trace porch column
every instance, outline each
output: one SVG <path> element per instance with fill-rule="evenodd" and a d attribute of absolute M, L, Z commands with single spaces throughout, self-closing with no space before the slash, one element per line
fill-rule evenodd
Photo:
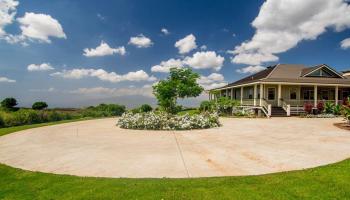
<path fill-rule="evenodd" d="M 243 104 L 243 87 L 242 85 L 240 93 L 241 105 Z"/>
<path fill-rule="evenodd" d="M 281 106 L 281 102 L 282 94 L 281 96 L 282 93 L 281 88 L 281 84 L 278 84 L 278 98 L 277 96 L 278 100 L 278 106 Z"/>
<path fill-rule="evenodd" d="M 338 86 L 335 86 L 335 105 L 338 105 L 338 88 L 339 90 Z"/>
<path fill-rule="evenodd" d="M 259 105 L 262 106 L 263 94 L 264 96 L 263 91 L 263 84 L 260 84 L 260 101 Z"/>
<path fill-rule="evenodd" d="M 231 90 L 231 100 L 233 100 L 234 99 L 233 94 L 234 89 L 232 87 Z"/>
<path fill-rule="evenodd" d="M 257 84 L 254 84 L 254 92 L 253 96 L 254 100 L 254 106 L 258 105 L 257 104 L 256 99 L 257 101 Z"/>
<path fill-rule="evenodd" d="M 317 94 L 317 85 L 314 85 L 314 107 L 317 107 L 317 97 L 318 99 Z"/>

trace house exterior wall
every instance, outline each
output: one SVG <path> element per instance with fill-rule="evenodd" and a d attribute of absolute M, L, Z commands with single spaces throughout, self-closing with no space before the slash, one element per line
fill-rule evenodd
<path fill-rule="evenodd" d="M 300 89 L 301 87 L 297 85 L 282 85 L 282 99 L 286 100 L 290 100 L 291 98 L 291 93 L 293 90 L 296 91 L 296 100 L 299 100 L 301 95 L 300 94 Z"/>

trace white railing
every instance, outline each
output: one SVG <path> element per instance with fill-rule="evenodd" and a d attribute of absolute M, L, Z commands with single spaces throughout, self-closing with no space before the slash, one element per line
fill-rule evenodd
<path fill-rule="evenodd" d="M 264 99 L 262 99 L 262 104 L 261 106 L 263 111 L 267 117 L 271 117 L 272 112 L 272 108 L 270 103 L 269 105 L 268 102 Z"/>
<path fill-rule="evenodd" d="M 305 104 L 308 103 L 314 104 L 314 100 L 293 100 L 287 99 L 289 100 L 282 100 L 292 107 L 304 107 Z M 317 103 L 321 102 L 326 103 L 331 103 L 335 104 L 337 102 L 334 100 L 317 100 Z M 343 102 L 340 100 L 338 100 L 338 104 L 340 104 Z"/>
<path fill-rule="evenodd" d="M 254 106 L 254 99 L 243 99 L 242 102 L 242 106 Z"/>
<path fill-rule="evenodd" d="M 288 117 L 289 115 L 290 117 L 291 111 L 290 107 L 292 107 L 288 104 L 282 99 L 280 99 L 280 100 L 282 104 L 282 108 L 286 111 Z"/>

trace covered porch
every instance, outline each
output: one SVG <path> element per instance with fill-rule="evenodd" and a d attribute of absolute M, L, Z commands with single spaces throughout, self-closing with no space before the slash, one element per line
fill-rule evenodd
<path fill-rule="evenodd" d="M 320 101 L 324 103 L 329 102 L 336 104 L 342 104 L 350 94 L 350 87 L 345 85 L 315 84 L 282 83 L 256 83 L 252 84 L 243 85 L 230 88 L 225 88 L 216 93 L 209 93 L 209 99 L 214 99 L 222 96 L 231 98 L 231 99 L 240 101 L 242 106 L 262 108 L 266 115 L 271 116 L 272 109 L 277 107 L 282 108 L 285 110 L 287 116 L 304 112 L 304 107 L 305 103 L 311 103 L 315 108 Z"/>

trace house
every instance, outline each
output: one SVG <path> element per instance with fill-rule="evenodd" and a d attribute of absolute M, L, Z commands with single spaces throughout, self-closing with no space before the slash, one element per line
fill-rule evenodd
<path fill-rule="evenodd" d="M 350 94 L 350 72 L 341 73 L 337 71 L 325 64 L 319 65 L 312 67 L 307 67 L 303 65 L 289 64 L 280 64 L 268 67 L 264 70 L 229 84 L 223 87 L 214 89 L 209 91 L 209 100 L 224 96 L 240 101 L 242 106 L 250 107 L 262 110 L 267 116 L 280 115 L 288 116 L 304 112 L 304 106 L 306 103 L 311 104 L 316 108 L 319 102 L 331 102 L 335 104 L 341 104 Z"/>

